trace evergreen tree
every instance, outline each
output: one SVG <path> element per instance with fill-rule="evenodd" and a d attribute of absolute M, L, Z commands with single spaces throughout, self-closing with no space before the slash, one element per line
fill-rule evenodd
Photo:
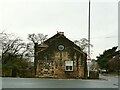
<path fill-rule="evenodd" d="M 99 68 L 104 69 L 106 69 L 107 73 L 109 68 L 108 62 L 111 58 L 119 53 L 120 52 L 116 51 L 118 47 L 116 46 L 111 49 L 106 50 L 103 52 L 104 53 L 99 56 L 97 56 L 97 61 L 99 65 Z"/>

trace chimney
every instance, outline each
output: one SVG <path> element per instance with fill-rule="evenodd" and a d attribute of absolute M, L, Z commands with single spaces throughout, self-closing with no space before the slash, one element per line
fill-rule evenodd
<path fill-rule="evenodd" d="M 61 32 L 57 31 L 57 34 L 64 35 L 64 32 Z"/>

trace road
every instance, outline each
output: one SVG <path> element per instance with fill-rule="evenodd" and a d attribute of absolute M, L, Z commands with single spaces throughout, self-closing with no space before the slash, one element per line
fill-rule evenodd
<path fill-rule="evenodd" d="M 118 76 L 106 76 L 100 75 L 100 78 L 102 79 L 96 80 L 90 80 L 86 79 L 88 80 L 80 79 L 48 79 L 32 78 L 2 78 L 2 88 L 118 88 Z"/>

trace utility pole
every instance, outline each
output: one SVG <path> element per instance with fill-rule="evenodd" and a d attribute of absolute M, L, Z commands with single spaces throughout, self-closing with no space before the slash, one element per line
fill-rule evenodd
<path fill-rule="evenodd" d="M 88 20 L 89 18 L 88 25 L 88 54 L 90 57 L 90 0 L 89 1 L 89 16 Z"/>
<path fill-rule="evenodd" d="M 88 55 L 90 58 L 90 0 L 89 1 L 89 9 L 88 22 Z M 89 63 L 90 63 L 88 59 L 87 63 L 88 69 L 88 79 L 90 77 L 89 72 L 90 74 L 90 68 Z"/>

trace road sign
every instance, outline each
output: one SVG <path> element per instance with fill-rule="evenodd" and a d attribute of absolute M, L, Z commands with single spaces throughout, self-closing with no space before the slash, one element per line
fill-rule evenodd
<path fill-rule="evenodd" d="M 87 56 L 87 61 L 91 61 L 92 60 L 90 56 Z"/>

